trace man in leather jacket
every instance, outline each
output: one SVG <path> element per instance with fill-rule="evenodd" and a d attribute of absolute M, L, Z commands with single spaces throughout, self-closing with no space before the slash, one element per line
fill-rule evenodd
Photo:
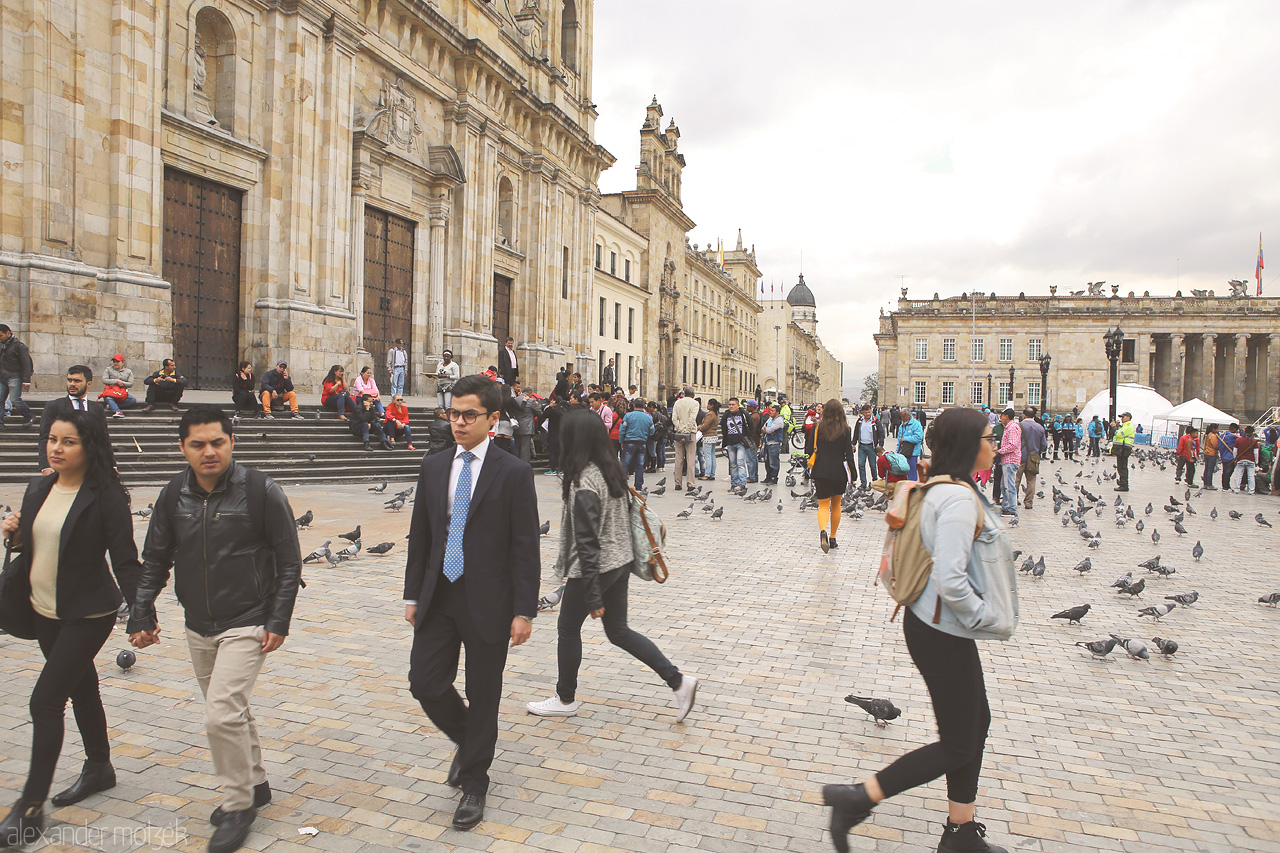
<path fill-rule="evenodd" d="M 267 654 L 279 648 L 287 636 L 300 580 L 301 558 L 293 513 L 281 487 L 263 474 L 235 464 L 232 458 L 234 442 L 231 422 L 217 406 L 201 405 L 189 408 L 179 425 L 180 445 L 190 467 L 167 485 L 156 501 L 143 551 L 143 568 L 128 627 L 132 644 L 141 649 L 160 640 L 154 602 L 173 571 L 177 596 L 185 611 L 186 634 L 194 671 L 206 700 L 206 728 L 213 760 L 224 798 L 209 820 L 217 827 L 209 843 L 209 853 L 230 853 L 243 845 L 259 808 L 271 801 L 258 735 L 249 706 L 252 690 Z"/>
<path fill-rule="evenodd" d="M 435 453 L 451 450 L 455 445 L 451 424 L 446 417 L 444 408 L 436 408 L 435 417 L 428 426 L 428 453 Z"/>

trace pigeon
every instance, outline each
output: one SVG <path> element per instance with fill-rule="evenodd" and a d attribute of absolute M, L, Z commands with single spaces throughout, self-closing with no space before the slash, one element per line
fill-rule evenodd
<path fill-rule="evenodd" d="M 1073 568 L 1082 575 L 1092 570 L 1092 566 L 1091 558 L 1087 557 L 1079 563 Z"/>
<path fill-rule="evenodd" d="M 1199 600 L 1199 595 L 1198 591 L 1193 591 L 1189 593 L 1165 596 L 1165 599 L 1173 601 L 1185 607 L 1194 603 Z"/>
<path fill-rule="evenodd" d="M 677 518 L 688 518 L 692 515 L 693 511 L 693 506 L 691 503 L 690 506 L 681 512 L 677 513 Z"/>
<path fill-rule="evenodd" d="M 889 700 L 867 697 L 859 697 L 850 695 L 845 697 L 845 701 L 851 704 L 856 705 L 873 717 L 876 726 L 882 728 L 887 726 L 888 722 L 896 719 L 901 716 L 902 711 Z"/>
<path fill-rule="evenodd" d="M 1173 496 L 1170 496 L 1169 499 L 1170 505 L 1176 507 L 1182 505 L 1182 502 L 1177 499 Z"/>
<path fill-rule="evenodd" d="M 722 519 L 724 512 L 724 508 L 725 507 L 721 506 L 716 508 L 714 512 L 712 512 L 711 517 L 713 519 Z"/>
<path fill-rule="evenodd" d="M 340 535 L 339 538 L 344 539 L 350 542 L 355 542 L 361 538 L 361 525 L 358 525 L 353 531 Z"/>
<path fill-rule="evenodd" d="M 321 412 L 318 408 L 315 413 L 314 421 L 320 421 L 321 419 Z"/>
<path fill-rule="evenodd" d="M 1162 577 L 1167 577 L 1177 572 L 1175 567 L 1161 565 L 1152 570 Z"/>
<path fill-rule="evenodd" d="M 668 478 L 664 477 L 658 481 L 655 485 L 660 488 L 665 486 Z"/>
<path fill-rule="evenodd" d="M 378 486 L 371 487 L 367 490 L 375 493 L 381 493 L 385 491 L 388 485 L 388 480 L 383 480 Z"/>
<path fill-rule="evenodd" d="M 1126 519 L 1132 520 L 1136 517 L 1132 507 L 1131 506 L 1126 508 L 1125 515 Z"/>
<path fill-rule="evenodd" d="M 666 490 L 665 486 L 659 486 L 653 490 L 649 493 L 653 496 L 661 496 L 665 494 Z"/>
<path fill-rule="evenodd" d="M 542 523 L 539 528 L 539 535 L 542 536 L 548 535 L 550 531 L 550 524 L 549 520 Z"/>
<path fill-rule="evenodd" d="M 1204 548 L 1198 539 L 1192 550 L 1193 558 L 1198 561 L 1202 556 L 1204 552 Z"/>
<path fill-rule="evenodd" d="M 1268 522 L 1260 511 L 1259 513 L 1255 515 L 1255 521 L 1260 525 L 1270 528 L 1273 526 L 1269 521 Z"/>
<path fill-rule="evenodd" d="M 385 508 L 399 512 L 404 506 L 407 500 L 402 496 L 397 496 L 386 503 Z"/>
<path fill-rule="evenodd" d="M 366 549 L 366 553 L 376 554 L 379 555 L 384 554 L 391 550 L 395 543 L 388 541 Z"/>
<path fill-rule="evenodd" d="M 295 520 L 295 523 L 298 529 L 302 529 L 309 528 L 314 518 L 313 511 L 308 510 L 305 514 Z"/>
<path fill-rule="evenodd" d="M 1158 530 L 1153 530 L 1151 537 L 1153 544 L 1158 545 L 1160 538 L 1161 538 Z"/>
<path fill-rule="evenodd" d="M 541 597 L 537 604 L 537 610 L 540 612 L 553 609 L 560 603 L 565 588 L 565 584 L 561 584 L 559 588 Z"/>
<path fill-rule="evenodd" d="M 1135 597 L 1141 594 L 1145 588 L 1145 578 L 1117 591 L 1120 593 L 1128 594 Z"/>
<path fill-rule="evenodd" d="M 1219 515 L 1216 506 L 1211 510 L 1210 517 L 1216 521 Z"/>
<path fill-rule="evenodd" d="M 1105 659 L 1114 649 L 1117 644 L 1117 640 L 1112 639 L 1088 642 L 1078 642 L 1074 645 L 1087 649 L 1095 659 Z"/>
<path fill-rule="evenodd" d="M 1132 581 L 1133 572 L 1129 571 L 1124 575 L 1120 577 L 1112 584 L 1112 588 L 1124 589 L 1131 585 Z"/>
<path fill-rule="evenodd" d="M 1273 592 L 1263 596 L 1258 599 L 1258 603 L 1262 603 L 1274 608 L 1280 601 L 1280 592 Z"/>
<path fill-rule="evenodd" d="M 1131 658 L 1145 660 L 1149 659 L 1149 651 L 1145 643 L 1139 640 L 1126 638 L 1113 634 L 1112 638 L 1127 651 Z"/>
<path fill-rule="evenodd" d="M 1143 521 L 1139 520 L 1135 525 L 1135 529 L 1139 534 L 1142 533 L 1145 528 L 1145 525 Z"/>
<path fill-rule="evenodd" d="M 1146 616 L 1150 616 L 1157 620 L 1171 612 L 1178 606 L 1174 603 L 1169 603 L 1165 604 L 1159 604 L 1139 609 L 1139 617 Z"/>
<path fill-rule="evenodd" d="M 1187 532 L 1184 526 L 1178 522 L 1174 522 L 1174 528 L 1175 532 L 1179 535 L 1183 535 Z"/>
<path fill-rule="evenodd" d="M 1174 641 L 1156 637 L 1151 640 L 1155 645 L 1158 651 L 1166 660 L 1171 659 L 1172 655 L 1177 652 L 1179 645 Z"/>
<path fill-rule="evenodd" d="M 1160 565 L 1161 559 L 1159 555 L 1138 564 L 1138 567 L 1144 569 L 1151 570 Z"/>
<path fill-rule="evenodd" d="M 345 560 L 354 557 L 358 557 L 362 542 L 358 539 L 352 543 L 352 544 L 336 553 L 336 557 L 341 560 Z"/>
<path fill-rule="evenodd" d="M 705 512 L 712 512 L 715 508 L 714 498 L 703 504 L 702 511 Z"/>
<path fill-rule="evenodd" d="M 1028 573 L 1035 567 L 1035 559 L 1029 555 L 1019 568 L 1019 572 Z"/>
<path fill-rule="evenodd" d="M 1080 606 L 1073 607 L 1053 615 L 1051 618 L 1058 619 L 1067 619 L 1069 624 L 1080 624 L 1080 620 L 1088 613 L 1091 607 L 1088 603 Z"/>
<path fill-rule="evenodd" d="M 315 454 L 307 454 L 305 458 L 306 458 L 308 462 L 314 462 L 317 458 Z"/>
<path fill-rule="evenodd" d="M 1032 570 L 1032 575 L 1036 577 L 1041 577 L 1044 575 L 1046 567 L 1044 558 L 1042 555 L 1035 564 Z"/>
<path fill-rule="evenodd" d="M 331 540 L 326 540 L 322 546 L 311 553 L 303 561 L 304 563 L 308 563 L 322 559 L 329 553 L 329 547 L 331 543 Z"/>
<path fill-rule="evenodd" d="M 1102 538 L 1100 532 L 1092 538 L 1087 543 L 1088 547 L 1092 549 L 1096 549 L 1100 547 Z"/>
<path fill-rule="evenodd" d="M 1185 513 L 1187 514 L 1194 515 L 1198 514 L 1196 510 L 1188 503 L 1185 507 Z"/>
<path fill-rule="evenodd" d="M 150 503 L 146 508 L 133 512 L 132 515 L 145 519 L 149 517 L 154 512 L 154 504 Z"/>
<path fill-rule="evenodd" d="M 1145 509 L 1145 514 L 1149 516 L 1153 511 L 1153 504 L 1149 502 Z"/>
<path fill-rule="evenodd" d="M 117 666 L 123 671 L 127 672 L 136 662 L 136 655 L 132 650 L 124 649 L 117 654 L 116 661 Z"/>
<path fill-rule="evenodd" d="M 1020 550 L 1014 550 L 1012 554 L 1012 560 L 1017 561 L 1024 552 Z"/>
<path fill-rule="evenodd" d="M 233 428 L 238 428 L 241 420 L 240 414 L 234 414 L 231 420 Z"/>
<path fill-rule="evenodd" d="M 1170 518 L 1170 521 L 1176 524 L 1185 521 L 1185 513 L 1180 512 Z"/>
<path fill-rule="evenodd" d="M 778 502 L 777 507 L 778 512 L 782 512 L 784 508 L 784 506 L 782 501 L 781 498 Z"/>
<path fill-rule="evenodd" d="M 1241 513 L 1237 511 L 1233 510 L 1228 510 L 1228 516 L 1234 520 L 1239 520 L 1243 517 Z"/>

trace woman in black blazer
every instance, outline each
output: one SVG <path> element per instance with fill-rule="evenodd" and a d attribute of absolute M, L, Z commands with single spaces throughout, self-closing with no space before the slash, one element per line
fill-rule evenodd
<path fill-rule="evenodd" d="M 69 805 L 116 784 L 110 760 L 107 727 L 94 659 L 110 635 L 122 597 L 132 603 L 140 570 L 126 493 L 114 469 L 114 457 L 103 420 L 92 413 L 70 411 L 57 414 L 52 421 L 46 447 L 52 474 L 34 479 L 27 488 L 20 512 L 6 518 L 0 527 L 8 545 L 26 556 L 27 584 L 37 640 L 46 661 L 29 700 L 34 730 L 30 771 L 20 800 L 0 826 L 0 849 L 31 842 L 44 827 L 43 805 L 51 786 L 63 740 L 65 705 L 70 698 L 87 756 L 81 775 L 72 787 L 52 798 L 56 807 Z"/>
<path fill-rule="evenodd" d="M 821 419 L 815 431 L 815 459 L 811 470 L 819 512 L 820 546 L 824 553 L 838 546 L 835 538 L 841 517 L 841 499 L 849 482 L 850 474 L 856 481 L 857 467 L 852 434 L 842 403 L 832 398 L 824 404 Z"/>

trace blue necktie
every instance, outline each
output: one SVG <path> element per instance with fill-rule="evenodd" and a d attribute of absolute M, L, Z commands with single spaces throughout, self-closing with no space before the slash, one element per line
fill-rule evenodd
<path fill-rule="evenodd" d="M 471 462 L 477 457 L 469 451 L 464 451 L 459 455 L 463 462 L 454 496 L 453 508 L 449 527 L 443 568 L 445 577 L 452 583 L 462 576 L 464 569 L 463 538 L 468 517 L 472 491 Z"/>

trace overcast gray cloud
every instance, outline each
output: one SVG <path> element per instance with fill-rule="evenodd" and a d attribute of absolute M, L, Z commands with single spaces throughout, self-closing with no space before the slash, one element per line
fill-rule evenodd
<path fill-rule="evenodd" d="M 698 222 L 693 241 L 733 240 L 739 227 L 756 247 L 767 284 L 791 285 L 801 266 L 816 295 L 822 339 L 845 363 L 848 388 L 877 365 L 872 335 L 880 307 L 892 307 L 901 279 L 913 296 L 950 295 L 972 290 L 1041 293 L 1101 279 L 1138 292 L 1171 293 L 1178 287 L 1224 290 L 1227 278 L 1252 278 L 1259 231 L 1272 234 L 1280 258 L 1277 86 L 1280 75 L 1280 2 L 1265 0 L 1026 2 L 777 3 L 773 0 L 647 0 L 641 3 L 599 1 L 595 11 L 595 99 L 600 109 L 597 137 L 619 160 L 601 180 L 605 192 L 633 187 L 643 112 L 654 93 L 683 132 L 685 210 Z M 1280 294 L 1279 261 L 1263 279 L 1267 295 Z"/>

